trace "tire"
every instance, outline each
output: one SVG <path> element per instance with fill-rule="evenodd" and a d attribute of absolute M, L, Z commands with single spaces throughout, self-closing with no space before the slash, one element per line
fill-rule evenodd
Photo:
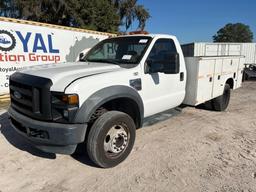
<path fill-rule="evenodd" d="M 247 81 L 249 80 L 249 75 L 245 73 L 245 77 L 244 80 Z"/>
<path fill-rule="evenodd" d="M 133 147 L 136 135 L 136 127 L 134 122 L 132 118 L 128 115 L 122 112 L 116 111 L 109 111 L 100 116 L 94 123 L 91 128 L 88 135 L 87 142 L 87 151 L 88 155 L 93 162 L 100 167 L 104 168 L 108 168 L 113 167 L 125 160 L 130 153 Z"/>
<path fill-rule="evenodd" d="M 212 100 L 213 109 L 216 111 L 225 111 L 227 108 L 229 104 L 231 91 L 230 90 L 230 86 L 227 84 L 225 84 L 223 95 L 220 96 Z"/>
<path fill-rule="evenodd" d="M 208 110 L 214 110 L 212 100 L 205 102 L 204 105 L 205 109 Z"/>

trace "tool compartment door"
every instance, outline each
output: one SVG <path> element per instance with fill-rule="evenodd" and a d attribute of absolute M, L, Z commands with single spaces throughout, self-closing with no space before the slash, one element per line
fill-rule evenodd
<path fill-rule="evenodd" d="M 235 57 L 237 58 L 224 58 L 223 61 L 223 66 L 222 71 L 223 75 L 225 75 L 229 74 L 229 75 L 233 73 L 233 74 L 237 72 L 237 70 L 239 62 L 239 57 Z"/>
<path fill-rule="evenodd" d="M 211 100 L 212 96 L 213 82 L 213 77 L 215 61 L 214 59 L 202 59 L 202 57 L 199 61 L 198 76 L 198 80 L 197 99 L 197 104 L 202 103 L 206 101 Z"/>
<path fill-rule="evenodd" d="M 213 83 L 213 87 L 212 98 L 218 97 L 219 96 L 223 94 L 224 86 L 223 82 L 222 71 L 223 59 L 215 59 L 214 76 Z"/>

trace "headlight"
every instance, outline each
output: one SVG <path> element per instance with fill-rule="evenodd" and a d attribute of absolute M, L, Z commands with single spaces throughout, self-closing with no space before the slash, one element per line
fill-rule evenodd
<path fill-rule="evenodd" d="M 59 122 L 63 122 L 63 120 L 68 120 L 68 122 L 71 122 L 73 119 L 74 118 L 79 106 L 79 98 L 77 94 L 66 94 L 59 92 L 52 92 L 52 108 L 53 120 Z"/>

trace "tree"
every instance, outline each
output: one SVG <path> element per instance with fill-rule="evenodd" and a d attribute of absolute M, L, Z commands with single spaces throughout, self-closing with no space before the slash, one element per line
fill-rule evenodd
<path fill-rule="evenodd" d="M 5 4 L 4 1 L 0 1 L 0 9 L 1 9 L 5 8 Z"/>
<path fill-rule="evenodd" d="M 15 0 L 15 6 L 17 7 L 18 15 L 16 18 L 21 18 L 23 19 L 49 23 L 54 24 L 64 25 L 68 26 L 71 25 L 71 20 L 72 16 L 71 15 L 72 13 L 70 9 L 69 10 L 69 6 L 65 1 L 59 0 L 36 0 L 38 1 L 30 0 L 25 0 L 27 1 L 21 0 Z"/>
<path fill-rule="evenodd" d="M 67 26 L 72 26 L 106 32 L 117 32 L 120 25 L 124 24 L 127 30 L 135 20 L 135 19 L 139 21 L 139 28 L 142 29 L 145 27 L 146 20 L 150 17 L 148 11 L 142 5 L 138 5 L 136 0 L 64 0 L 0 0 L 0 16 L 13 17 L 13 18 L 29 20 Z"/>
<path fill-rule="evenodd" d="M 128 30 L 133 22 L 137 19 L 139 22 L 139 26 L 137 27 L 141 30 L 143 30 L 145 28 L 146 22 L 150 17 L 149 11 L 145 9 L 143 5 L 137 5 L 137 0 L 115 0 L 114 3 L 114 5 L 118 8 L 119 12 L 120 19 L 121 25 L 125 25 L 126 30 Z"/>
<path fill-rule="evenodd" d="M 30 0 L 13 0 L 14 3 L 11 7 L 15 6 L 18 14 L 15 18 L 19 18 L 23 19 L 62 25 L 67 26 L 72 26 L 89 29 L 102 31 L 109 32 L 115 32 L 118 30 L 119 22 L 119 17 L 117 11 L 112 3 L 108 0 L 93 0 L 95 1 L 87 0 L 36 0 L 38 1 Z"/>
<path fill-rule="evenodd" d="M 75 20 L 76 25 L 80 27 L 95 30 L 111 32 L 115 32 L 118 31 L 119 23 L 119 16 L 116 9 L 113 5 L 112 2 L 105 0 L 96 0 L 92 1 L 90 0 L 83 1 L 85 0 L 80 0 L 80 1 L 74 10 Z"/>
<path fill-rule="evenodd" d="M 218 31 L 213 37 L 213 41 L 216 42 L 252 42 L 253 40 L 253 34 L 249 26 L 241 23 L 237 23 L 233 24 L 229 23 Z"/>
<path fill-rule="evenodd" d="M 121 2 L 119 13 L 120 15 L 120 20 L 122 25 L 125 25 L 126 30 L 130 27 L 132 23 L 135 19 L 136 15 L 135 14 L 135 6 L 137 2 L 137 0 L 128 0 Z"/>
<path fill-rule="evenodd" d="M 145 9 L 144 6 L 140 5 L 137 5 L 135 8 L 135 13 L 137 18 L 139 22 L 139 24 L 138 28 L 142 31 L 144 30 L 146 23 L 146 21 L 150 18 L 150 14 L 149 14 L 148 10 Z"/>
<path fill-rule="evenodd" d="M 17 15 L 17 10 L 14 4 L 14 0 L 0 0 L 0 16 L 9 17 L 16 17 Z"/>

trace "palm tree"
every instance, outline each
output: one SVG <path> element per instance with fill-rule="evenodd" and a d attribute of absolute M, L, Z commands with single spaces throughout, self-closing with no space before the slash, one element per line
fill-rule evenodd
<path fill-rule="evenodd" d="M 145 27 L 146 22 L 150 17 L 149 11 L 145 9 L 143 5 L 137 5 L 137 0 L 113 0 L 113 2 L 119 13 L 120 19 L 122 25 L 125 25 L 126 31 L 131 27 L 131 25 L 136 18 L 139 22 L 139 26 L 137 27 L 141 30 L 143 30 Z"/>
<path fill-rule="evenodd" d="M 142 32 L 144 30 L 146 23 L 146 21 L 150 18 L 150 14 L 149 14 L 148 10 L 145 9 L 143 5 L 137 5 L 135 8 L 135 13 L 137 18 L 139 22 L 138 30 L 139 28 Z"/>
<path fill-rule="evenodd" d="M 136 18 L 135 9 L 137 1 L 138 0 L 124 0 L 126 1 L 122 1 L 120 5 L 119 11 L 120 17 L 121 22 L 124 22 L 121 24 L 124 24 L 127 31 L 128 27 L 129 29 L 132 23 L 135 19 Z"/>

